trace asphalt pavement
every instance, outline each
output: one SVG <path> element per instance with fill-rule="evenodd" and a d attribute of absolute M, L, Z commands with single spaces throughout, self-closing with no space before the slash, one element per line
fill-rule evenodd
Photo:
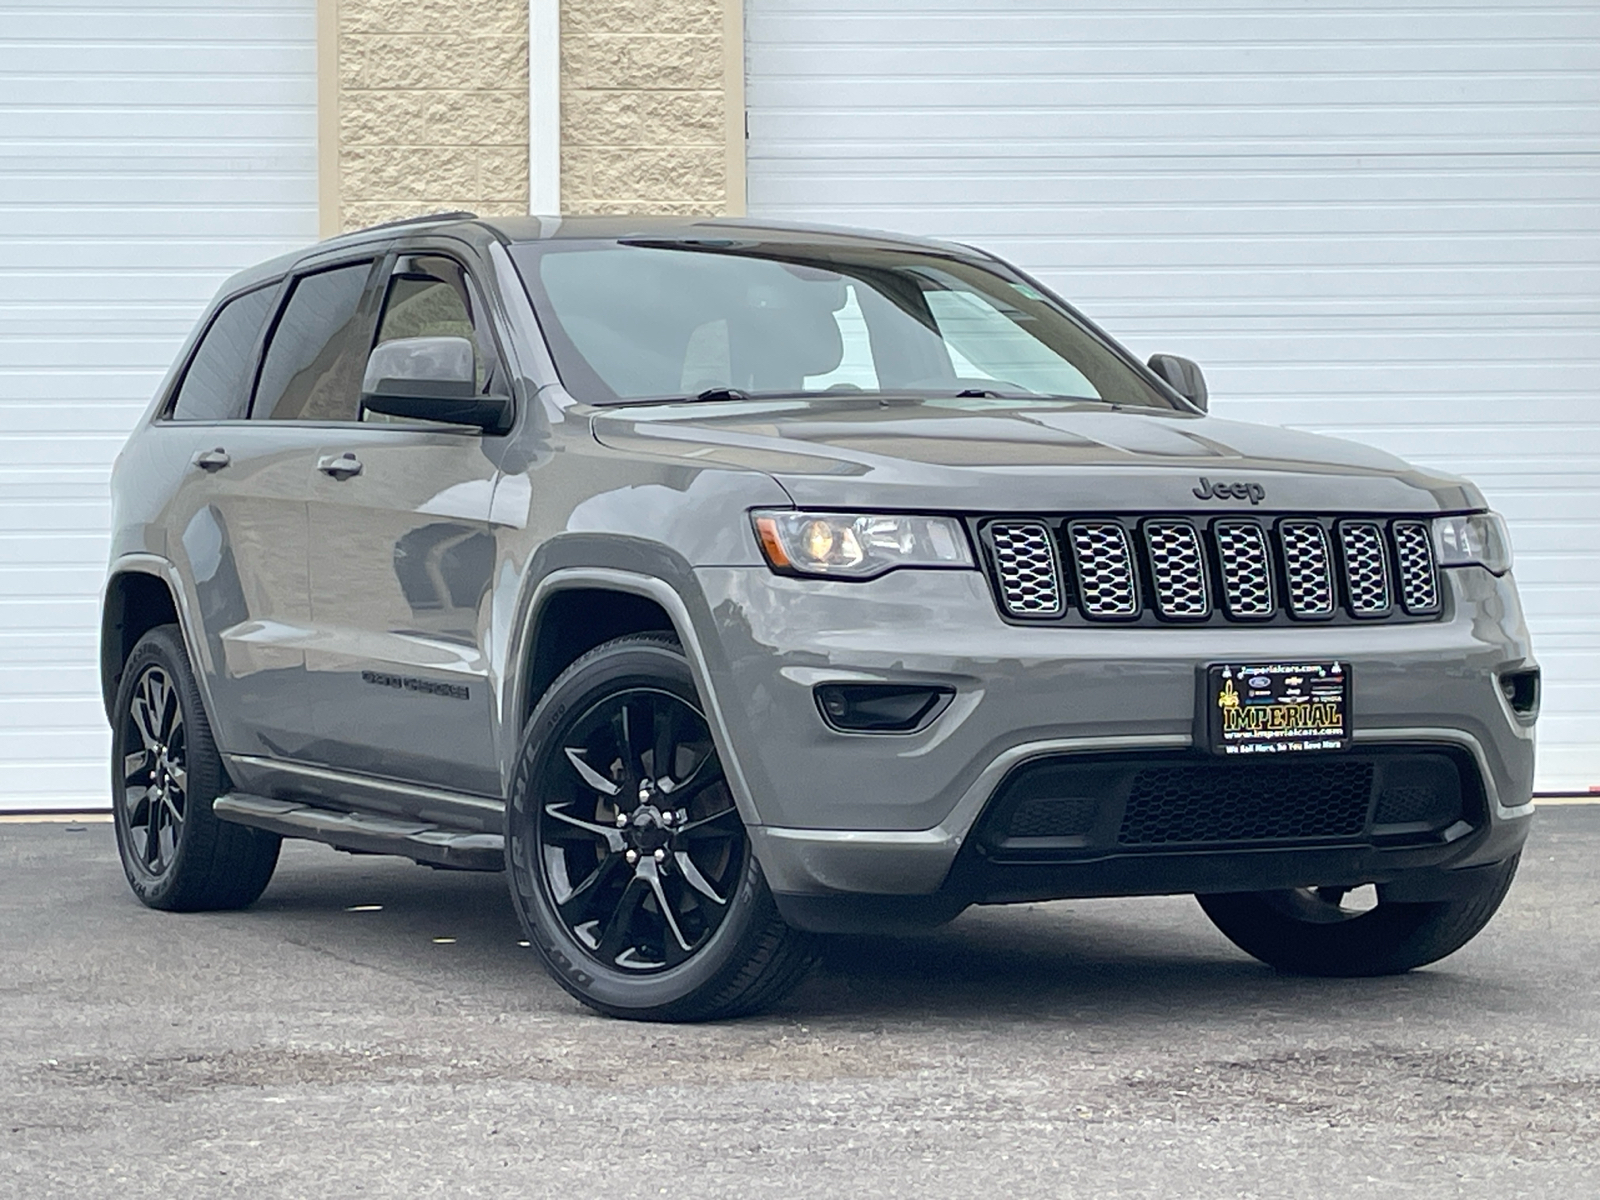
<path fill-rule="evenodd" d="M 0 1197 L 584 1197 L 1160 1197 L 1594 1197 L 1600 1187 L 1600 806 L 1544 809 L 1507 905 L 1483 936 L 1444 963 L 1393 980 L 1325 981 L 1280 977 L 1230 947 L 1188 898 L 1069 902 L 971 911 L 948 928 L 919 938 L 835 940 L 818 972 L 775 1013 L 722 1025 L 675 1027 L 623 1023 L 588 1014 L 549 981 L 523 946 L 500 876 L 449 873 L 292 842 L 264 898 L 246 913 L 176 916 L 143 910 L 125 887 L 108 824 L 0 824 Z"/>

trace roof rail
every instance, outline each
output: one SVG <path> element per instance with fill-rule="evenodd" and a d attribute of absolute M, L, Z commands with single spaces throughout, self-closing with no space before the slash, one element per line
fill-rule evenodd
<path fill-rule="evenodd" d="M 366 232 L 416 224 L 435 223 L 458 220 L 476 220 L 479 214 L 463 210 L 451 210 L 416 216 L 396 219 L 365 227 L 349 232 Z"/>

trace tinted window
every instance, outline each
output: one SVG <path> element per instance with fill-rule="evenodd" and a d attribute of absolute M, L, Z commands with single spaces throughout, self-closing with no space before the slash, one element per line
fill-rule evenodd
<path fill-rule="evenodd" d="M 599 403 L 638 399 L 683 398 L 729 388 L 755 394 L 784 395 L 880 391 L 952 398 L 1089 401 L 1168 408 L 1173 404 L 1108 345 L 1049 297 L 1003 266 L 893 247 L 787 243 L 706 245 L 642 240 L 605 243 L 524 243 L 511 251 L 544 323 L 563 382 L 577 398 Z"/>
<path fill-rule="evenodd" d="M 272 336 L 264 361 L 251 415 L 281 420 L 355 420 L 366 354 L 366 341 L 361 335 L 362 318 L 356 312 L 372 264 L 362 262 L 307 275 L 297 280 Z"/>
<path fill-rule="evenodd" d="M 172 410 L 171 419 L 185 421 L 217 421 L 243 418 L 247 402 L 247 374 L 256 340 L 269 313 L 275 287 L 265 287 L 234 298 L 222 306 L 204 335 L 182 380 Z"/>

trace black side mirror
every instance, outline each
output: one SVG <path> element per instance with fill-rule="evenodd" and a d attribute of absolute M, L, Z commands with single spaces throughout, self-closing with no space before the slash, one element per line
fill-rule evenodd
<path fill-rule="evenodd" d="M 1203 412 L 1208 410 L 1208 389 L 1201 369 L 1194 361 L 1180 356 L 1165 354 L 1155 354 L 1148 361 L 1149 368 L 1177 392 Z"/>
<path fill-rule="evenodd" d="M 378 346 L 370 354 L 362 386 L 362 409 L 391 416 L 467 426 L 498 433 L 509 428 L 513 407 L 510 398 L 478 395 L 474 349 L 468 338 L 449 336 L 393 339 Z"/>

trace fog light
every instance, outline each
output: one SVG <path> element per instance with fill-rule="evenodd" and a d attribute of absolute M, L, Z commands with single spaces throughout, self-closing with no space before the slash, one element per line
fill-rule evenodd
<path fill-rule="evenodd" d="M 1513 711 L 1521 717 L 1532 719 L 1537 717 L 1540 705 L 1540 671 L 1537 667 L 1502 674 L 1499 681 L 1502 692 Z"/>
<path fill-rule="evenodd" d="M 846 732 L 881 733 L 909 733 L 927 727 L 949 703 L 954 694 L 953 687 L 914 685 L 835 683 L 818 685 L 815 689 L 816 702 L 825 722 L 832 728 Z"/>

